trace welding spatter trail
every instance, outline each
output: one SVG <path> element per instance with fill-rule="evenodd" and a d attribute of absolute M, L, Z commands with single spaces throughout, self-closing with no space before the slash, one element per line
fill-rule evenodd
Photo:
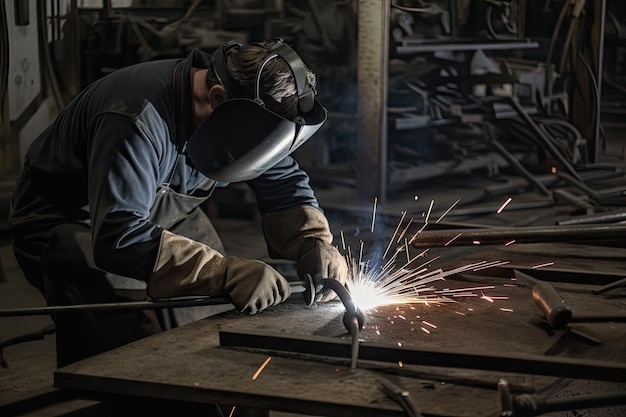
<path fill-rule="evenodd" d="M 445 271 L 441 269 L 429 270 L 428 265 L 440 258 L 440 255 L 428 260 L 417 266 L 413 266 L 419 258 L 427 256 L 428 249 L 424 250 L 411 258 L 409 249 L 409 245 L 425 227 L 428 223 L 428 218 L 432 209 L 433 203 L 431 202 L 424 224 L 410 239 L 405 237 L 408 229 L 413 220 L 409 220 L 406 226 L 401 230 L 406 214 L 404 210 L 397 226 L 382 257 L 375 262 L 363 259 L 364 244 L 361 240 L 357 258 L 354 256 L 350 247 L 346 247 L 342 232 L 342 243 L 349 268 L 349 277 L 347 286 L 353 300 L 360 310 L 365 311 L 384 305 L 420 303 L 424 304 L 454 302 L 451 298 L 435 293 L 434 282 L 442 280 L 451 275 L 503 264 L 507 262 L 492 262 L 482 261 L 465 265 Z M 395 242 L 398 247 L 395 251 L 387 260 L 387 255 Z M 406 261 L 400 261 L 399 256 L 403 251 L 406 256 Z M 374 220 L 372 220 L 372 232 L 374 229 Z M 442 215 L 437 221 L 441 220 Z"/>

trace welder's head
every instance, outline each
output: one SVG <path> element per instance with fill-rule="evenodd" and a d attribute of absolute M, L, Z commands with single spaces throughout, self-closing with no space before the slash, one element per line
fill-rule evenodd
<path fill-rule="evenodd" d="M 195 167 L 206 176 L 220 182 L 232 182 L 245 181 L 255 178 L 293 152 L 311 137 L 327 119 L 327 111 L 315 98 L 315 75 L 308 69 L 294 50 L 281 40 L 273 40 L 245 45 L 232 41 L 226 42 L 216 50 L 212 67 L 208 72 L 207 85 L 209 89 L 214 85 L 222 85 L 229 98 L 216 107 L 187 142 L 187 152 Z"/>

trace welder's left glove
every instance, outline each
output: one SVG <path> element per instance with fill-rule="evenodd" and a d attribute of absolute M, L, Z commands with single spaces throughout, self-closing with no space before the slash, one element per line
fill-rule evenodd
<path fill-rule="evenodd" d="M 309 205 L 302 205 L 279 212 L 266 214 L 262 218 L 263 229 L 270 256 L 295 261 L 299 278 L 304 280 L 306 274 L 310 275 L 316 285 L 316 301 L 323 302 L 338 298 L 334 291 L 322 288 L 322 279 L 331 278 L 345 284 L 348 278 L 348 266 L 344 257 L 332 243 L 333 237 L 326 218 L 320 209 Z"/>

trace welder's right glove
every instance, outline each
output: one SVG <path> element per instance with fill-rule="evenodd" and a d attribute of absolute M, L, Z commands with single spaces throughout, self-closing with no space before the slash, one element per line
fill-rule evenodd
<path fill-rule="evenodd" d="M 282 275 L 264 262 L 231 256 L 225 256 L 208 246 L 180 235 L 163 230 L 156 264 L 148 281 L 147 292 L 151 298 L 166 298 L 195 295 L 218 296 L 228 296 L 237 309 L 250 314 L 254 314 L 287 299 L 291 293 L 290 285 Z"/>
<path fill-rule="evenodd" d="M 327 218 L 319 208 L 308 205 L 300 205 L 282 211 L 265 214 L 262 219 L 262 225 L 270 256 L 274 258 L 281 258 L 296 261 L 298 277 L 303 280 L 309 275 L 316 285 L 316 301 L 321 302 L 329 301 L 337 298 L 336 293 L 330 289 L 323 287 L 322 278 L 331 278 L 338 281 L 344 286 L 348 279 L 349 270 L 346 260 L 332 244 L 333 238 Z"/>

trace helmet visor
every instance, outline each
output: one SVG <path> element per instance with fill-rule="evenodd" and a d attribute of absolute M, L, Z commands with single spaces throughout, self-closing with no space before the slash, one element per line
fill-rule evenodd
<path fill-rule="evenodd" d="M 296 150 L 312 136 L 327 119 L 327 111 L 316 99 L 312 110 L 292 121 L 288 120 L 272 112 L 252 99 L 242 98 L 234 98 L 225 101 L 215 108 L 208 118 L 198 128 L 187 143 L 186 150 L 194 166 L 207 177 L 219 182 L 239 182 L 254 179 Z"/>

